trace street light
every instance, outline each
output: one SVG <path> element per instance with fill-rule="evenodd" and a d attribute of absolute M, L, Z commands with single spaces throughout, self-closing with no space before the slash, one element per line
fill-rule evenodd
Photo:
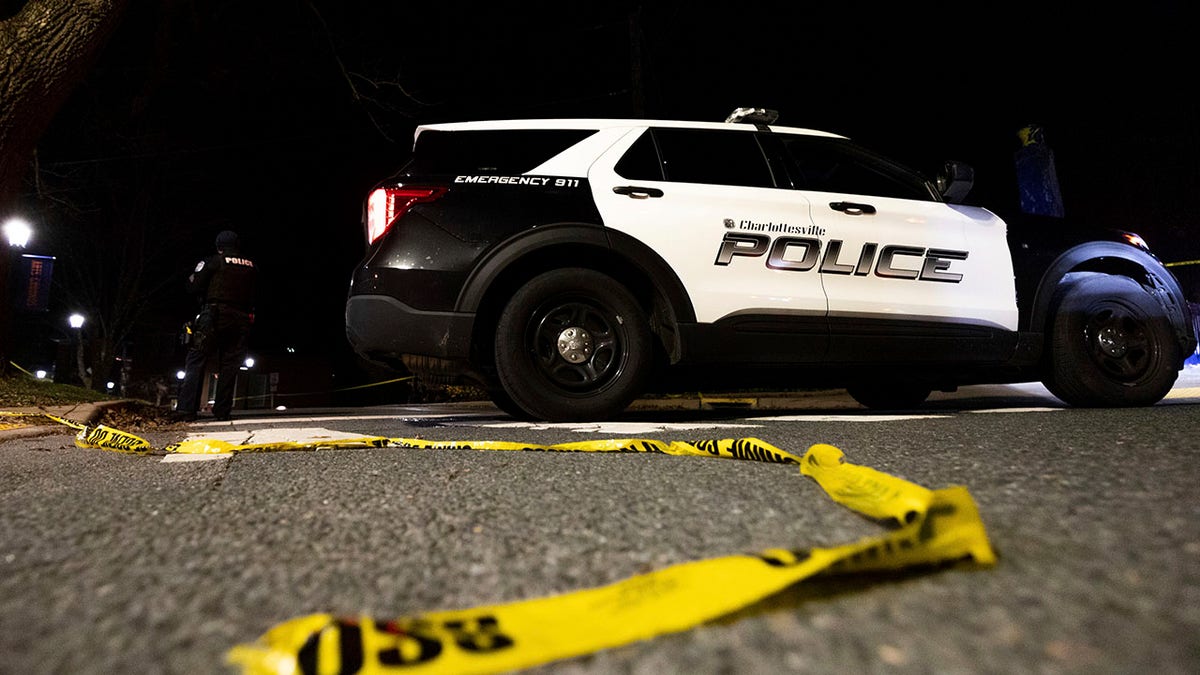
<path fill-rule="evenodd" d="M 9 246 L 15 248 L 25 248 L 32 235 L 32 228 L 27 222 L 19 218 L 14 217 L 6 221 L 2 227 L 3 233 L 8 242 Z"/>
<path fill-rule="evenodd" d="M 75 312 L 68 317 L 68 324 L 73 329 L 76 345 L 76 362 L 79 378 L 86 386 L 90 384 L 86 375 L 86 369 L 84 355 L 84 350 L 81 330 L 86 320 L 85 316 L 81 313 Z"/>
<path fill-rule="evenodd" d="M 6 368 L 9 360 L 13 355 L 11 352 L 16 333 L 14 329 L 13 312 L 16 298 L 10 297 L 17 279 L 16 272 L 19 265 L 17 249 L 23 249 L 31 237 L 32 229 L 26 221 L 13 217 L 4 222 L 0 229 L 8 244 L 7 250 L 0 252 L 0 355 L 0 369 Z"/>

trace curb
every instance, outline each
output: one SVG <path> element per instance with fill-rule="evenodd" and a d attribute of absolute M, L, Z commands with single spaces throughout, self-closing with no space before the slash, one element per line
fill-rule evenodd
<path fill-rule="evenodd" d="M 817 407 L 829 409 L 862 408 L 842 390 L 814 390 L 794 392 L 766 392 L 751 394 L 687 394 L 674 396 L 648 397 L 635 400 L 625 411 L 639 413 L 663 411 L 742 410 L 790 410 Z M 45 413 L 90 426 L 97 424 L 106 408 L 123 404 L 122 399 L 70 405 L 37 407 L 33 406 L 6 408 L 6 412 Z M 73 433 L 70 429 L 58 424 L 39 424 L 0 430 L 0 443 L 12 439 L 33 438 L 58 434 L 69 435 Z M 491 401 L 470 401 L 448 404 L 463 407 L 493 409 Z"/>
<path fill-rule="evenodd" d="M 118 405 L 124 402 L 118 400 L 56 406 L 6 408 L 6 412 L 37 413 L 46 413 L 93 427 L 98 422 L 106 408 Z M 0 429 L 0 443 L 12 439 L 32 438 L 60 434 L 73 435 L 74 431 L 58 423 L 33 425 L 9 429 Z"/>

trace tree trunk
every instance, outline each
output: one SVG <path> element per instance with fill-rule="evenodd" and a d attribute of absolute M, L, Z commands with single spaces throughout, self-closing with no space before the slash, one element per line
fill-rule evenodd
<path fill-rule="evenodd" d="M 33 151 L 56 113 L 93 64 L 101 48 L 115 29 L 127 0 L 29 0 L 12 16 L 0 22 L 0 222 L 14 215 L 23 180 L 29 169 Z M 0 243 L 4 254 L 0 256 L 0 374 L 7 372 L 11 351 L 12 300 L 10 296 L 11 262 L 7 241 Z"/>

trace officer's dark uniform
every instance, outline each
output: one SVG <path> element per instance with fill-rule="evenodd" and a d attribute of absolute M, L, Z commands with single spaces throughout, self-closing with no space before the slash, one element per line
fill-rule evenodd
<path fill-rule="evenodd" d="M 217 254 L 199 262 L 187 281 L 187 289 L 201 301 L 201 333 L 206 313 L 211 330 L 203 337 L 198 349 L 195 340 L 187 355 L 185 377 L 181 387 L 176 412 L 185 419 L 196 419 L 205 367 L 210 357 L 216 360 L 218 376 L 212 412 L 216 419 L 229 419 L 233 401 L 234 386 L 238 370 L 245 359 L 248 334 L 253 318 L 256 270 L 253 261 L 241 254 L 237 233 L 223 230 L 216 238 Z"/>

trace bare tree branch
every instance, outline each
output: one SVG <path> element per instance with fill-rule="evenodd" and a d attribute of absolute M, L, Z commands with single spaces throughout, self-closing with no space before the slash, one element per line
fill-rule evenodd
<path fill-rule="evenodd" d="M 414 95 L 400 82 L 393 80 L 382 80 L 348 70 L 335 42 L 327 23 L 318 9 L 312 2 L 308 2 L 308 7 L 318 23 L 322 34 L 329 49 L 330 54 L 350 92 L 352 100 L 358 104 L 368 104 L 376 106 L 390 113 L 396 113 L 406 117 L 412 117 L 410 113 L 387 103 L 378 97 L 366 94 L 357 81 L 376 90 L 383 89 L 393 89 L 399 93 L 403 99 L 421 107 L 428 107 L 436 104 L 422 100 Z M 363 109 L 372 125 L 387 141 L 392 142 L 392 138 L 384 129 L 369 106 L 363 105 Z"/>

